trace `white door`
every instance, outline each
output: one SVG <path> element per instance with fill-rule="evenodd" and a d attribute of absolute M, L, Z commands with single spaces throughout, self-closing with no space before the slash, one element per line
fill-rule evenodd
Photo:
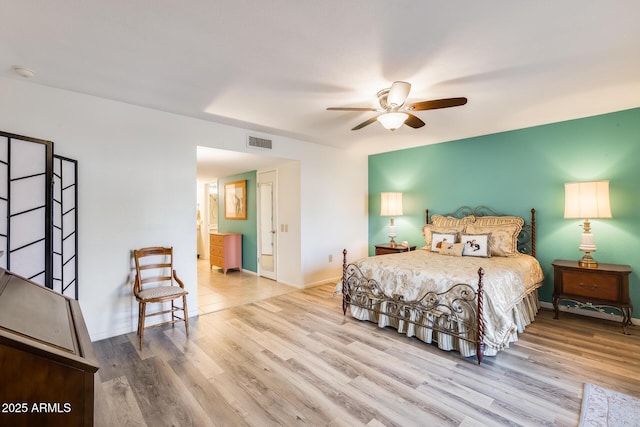
<path fill-rule="evenodd" d="M 277 280 L 277 225 L 276 205 L 277 174 L 275 170 L 258 172 L 258 208 L 259 214 L 258 218 L 259 252 L 259 275 L 270 279 Z"/>

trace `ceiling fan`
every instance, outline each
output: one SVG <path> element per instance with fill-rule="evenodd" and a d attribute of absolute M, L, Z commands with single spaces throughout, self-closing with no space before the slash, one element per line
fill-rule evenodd
<path fill-rule="evenodd" d="M 428 110 L 460 106 L 467 103 L 467 98 L 463 97 L 439 99 L 417 102 L 406 105 L 404 104 L 411 87 L 410 83 L 399 81 L 395 81 L 390 88 L 380 90 L 377 95 L 381 108 L 354 107 L 330 107 L 326 110 L 339 111 L 371 111 L 381 113 L 356 126 L 351 130 L 358 130 L 378 120 L 386 129 L 393 131 L 405 124 L 413 128 L 419 128 L 425 125 L 425 122 L 412 113 L 416 111 Z"/>

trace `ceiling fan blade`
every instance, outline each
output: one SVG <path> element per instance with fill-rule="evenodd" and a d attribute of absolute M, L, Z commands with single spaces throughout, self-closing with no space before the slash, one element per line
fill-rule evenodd
<path fill-rule="evenodd" d="M 377 118 L 377 116 L 375 116 L 363 122 L 351 129 L 353 131 L 358 130 L 375 122 L 376 122 Z"/>
<path fill-rule="evenodd" d="M 328 107 L 327 110 L 334 111 L 379 111 L 375 108 L 365 107 Z"/>
<path fill-rule="evenodd" d="M 434 100 L 424 101 L 411 104 L 406 108 L 412 111 L 418 111 L 445 108 L 459 106 L 467 104 L 467 98 L 463 97 L 459 97 L 457 98 L 450 98 Z"/>
<path fill-rule="evenodd" d="M 388 106 L 393 107 L 399 107 L 403 105 L 409 93 L 412 84 L 406 82 L 400 81 L 395 81 L 392 85 L 387 96 L 386 102 Z"/>
<path fill-rule="evenodd" d="M 409 116 L 404 123 L 404 124 L 413 128 L 419 128 L 424 126 L 425 122 L 416 116 L 410 113 L 405 113 Z"/>

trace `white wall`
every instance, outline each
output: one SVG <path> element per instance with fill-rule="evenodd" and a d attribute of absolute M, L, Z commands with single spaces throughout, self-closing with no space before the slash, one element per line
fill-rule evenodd
<path fill-rule="evenodd" d="M 149 245 L 173 245 L 176 255 L 176 268 L 190 291 L 189 304 L 191 316 L 197 313 L 196 256 L 196 149 L 197 145 L 245 152 L 246 130 L 198 120 L 10 79 L 0 79 L 0 130 L 54 141 L 54 153 L 79 160 L 79 298 L 91 338 L 96 340 L 135 330 L 137 307 L 131 295 L 130 272 L 130 250 Z M 344 245 L 362 251 L 367 239 L 366 211 L 362 206 L 367 190 L 367 157 L 349 154 L 336 149 L 271 135 L 274 145 L 273 156 L 300 160 L 299 184 L 286 181 L 291 188 L 299 185 L 301 218 L 287 220 L 290 226 L 290 243 L 281 249 L 292 256 L 279 260 L 286 265 L 279 270 L 285 280 L 297 286 L 306 286 L 335 278 L 340 274 L 340 262 L 328 263 L 328 253 L 338 253 Z M 295 176 L 295 171 L 284 168 L 284 175 Z M 300 222 L 299 232 L 291 229 L 296 220 Z M 296 211 L 281 205 L 280 212 Z"/>
<path fill-rule="evenodd" d="M 324 283 L 331 271 L 338 271 L 336 277 L 341 275 L 343 249 L 347 249 L 351 260 L 366 255 L 368 235 L 359 233 L 362 223 L 367 228 L 367 177 L 366 167 L 357 156 L 344 153 L 340 156 L 326 147 L 317 145 L 307 149 L 311 155 L 301 163 L 301 246 L 303 281 L 306 286 Z M 329 262 L 330 254 L 334 260 Z M 363 187 L 362 191 L 354 190 Z"/>
<path fill-rule="evenodd" d="M 277 213 L 278 217 L 277 230 L 278 245 L 277 270 L 278 281 L 289 285 L 301 287 L 305 285 L 302 272 L 301 253 L 301 229 L 300 225 L 301 205 L 301 196 L 300 173 L 301 165 L 299 161 L 293 161 L 278 166 Z M 283 233 L 280 228 L 280 224 L 286 224 L 288 231 Z"/>

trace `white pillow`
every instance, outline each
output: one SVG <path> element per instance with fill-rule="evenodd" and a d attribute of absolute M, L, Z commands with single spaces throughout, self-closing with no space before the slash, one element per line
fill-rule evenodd
<path fill-rule="evenodd" d="M 462 234 L 461 237 L 461 241 L 464 245 L 464 247 L 462 255 L 465 256 L 486 257 L 490 257 L 491 253 L 489 247 L 489 234 Z"/>
<path fill-rule="evenodd" d="M 431 251 L 435 252 L 439 252 L 440 248 L 443 243 L 455 243 L 456 241 L 457 234 L 451 233 L 437 233 L 433 232 L 432 235 L 432 242 Z"/>

